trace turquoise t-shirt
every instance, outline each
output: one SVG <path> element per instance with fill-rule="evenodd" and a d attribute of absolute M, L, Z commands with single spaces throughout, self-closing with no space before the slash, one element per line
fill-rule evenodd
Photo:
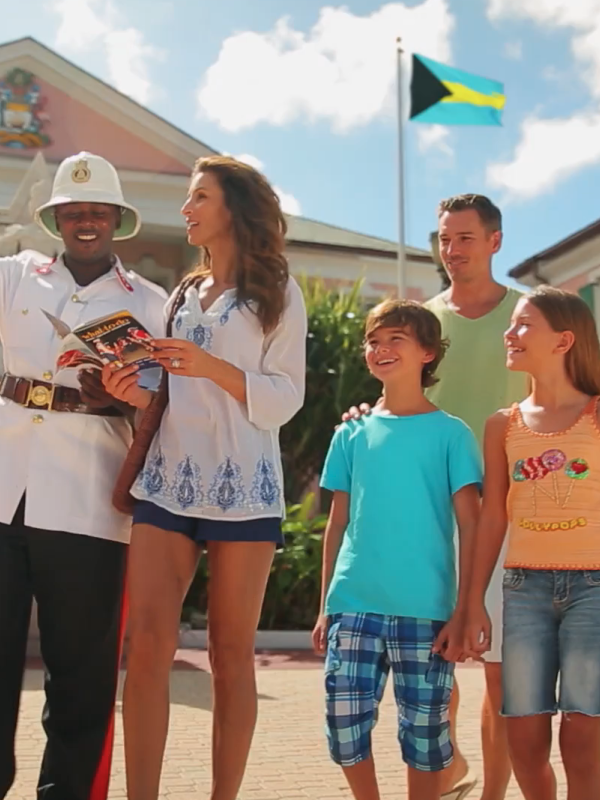
<path fill-rule="evenodd" d="M 326 600 L 325 613 L 376 613 L 445 621 L 452 615 L 456 601 L 456 568 L 455 563 L 453 495 L 468 484 L 481 484 L 482 473 L 479 449 L 474 435 L 464 422 L 441 411 L 401 418 L 375 411 L 370 415 L 344 424 L 334 433 L 321 479 L 321 486 L 329 490 L 350 493 L 349 522 L 343 538 Z"/>

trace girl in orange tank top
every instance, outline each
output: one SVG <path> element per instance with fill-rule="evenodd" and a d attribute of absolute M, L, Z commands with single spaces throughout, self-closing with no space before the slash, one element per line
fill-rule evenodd
<path fill-rule="evenodd" d="M 490 647 L 492 629 L 484 605 L 485 592 L 508 529 L 508 551 L 505 564 L 502 655 L 503 707 L 515 776 L 526 800 L 556 800 L 556 780 L 549 761 L 553 714 L 562 713 L 560 748 L 569 788 L 569 800 L 600 799 L 600 346 L 592 312 L 578 296 L 550 287 L 541 287 L 518 302 L 505 338 L 508 368 L 530 374 L 531 394 L 523 403 L 501 410 L 488 420 L 484 439 L 485 473 L 483 503 L 475 551 L 465 645 L 465 651 L 478 657 Z"/>

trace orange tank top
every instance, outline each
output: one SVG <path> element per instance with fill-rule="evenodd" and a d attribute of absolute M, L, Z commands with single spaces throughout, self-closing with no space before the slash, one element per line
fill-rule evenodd
<path fill-rule="evenodd" d="M 507 502 L 509 529 L 508 551 L 505 566 L 509 568 L 568 570 L 600 569 L 600 430 L 597 423 L 597 409 L 599 397 L 591 399 L 573 426 L 566 431 L 555 433 L 537 433 L 526 426 L 518 404 L 513 405 L 506 434 L 506 447 L 510 484 Z"/>

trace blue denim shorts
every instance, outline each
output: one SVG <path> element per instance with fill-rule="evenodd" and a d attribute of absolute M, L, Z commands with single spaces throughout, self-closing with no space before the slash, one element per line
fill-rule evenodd
<path fill-rule="evenodd" d="M 161 529 L 180 533 L 202 547 L 209 541 L 252 542 L 274 542 L 277 549 L 281 549 L 284 544 L 281 519 L 276 517 L 237 521 L 225 520 L 212 520 L 175 514 L 149 501 L 137 500 L 134 507 L 133 524 L 148 524 Z"/>
<path fill-rule="evenodd" d="M 584 571 L 556 571 L 517 569 L 507 569 L 504 574 L 503 589 L 504 600 L 502 665 L 503 685 L 503 715 L 516 717 L 559 712 L 600 716 L 600 570 Z M 557 683 L 560 687 L 557 699 Z"/>
<path fill-rule="evenodd" d="M 355 765 L 371 754 L 371 733 L 377 721 L 378 707 L 382 698 L 390 668 L 393 674 L 394 691 L 399 713 L 399 741 L 404 761 L 413 768 L 429 772 L 442 770 L 452 762 L 453 754 L 449 733 L 448 708 L 453 685 L 454 665 L 432 653 L 432 646 L 444 623 L 429 620 L 364 613 L 332 614 L 329 619 L 325 668 L 326 710 L 326 729 L 331 757 L 338 764 L 345 767 Z"/>

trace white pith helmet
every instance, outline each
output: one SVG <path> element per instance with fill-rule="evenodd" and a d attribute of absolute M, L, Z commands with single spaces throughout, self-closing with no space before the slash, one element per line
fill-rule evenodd
<path fill-rule="evenodd" d="M 58 206 L 70 203 L 97 203 L 113 205 L 121 208 L 121 226 L 114 232 L 113 241 L 120 241 L 134 237 L 138 233 L 141 226 L 140 214 L 134 207 L 125 202 L 117 171 L 105 158 L 86 152 L 82 152 L 64 160 L 58 167 L 54 180 L 51 199 L 35 211 L 35 220 L 51 237 L 61 239 L 55 220 L 54 209 Z"/>

